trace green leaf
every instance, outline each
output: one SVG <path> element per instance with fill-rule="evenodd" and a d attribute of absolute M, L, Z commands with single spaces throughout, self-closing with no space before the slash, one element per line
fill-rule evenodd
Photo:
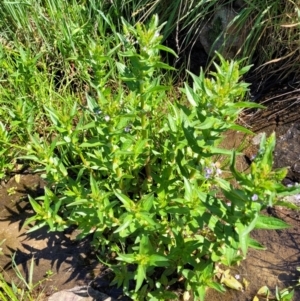
<path fill-rule="evenodd" d="M 140 254 L 149 254 L 153 252 L 153 248 L 150 241 L 148 236 L 144 235 L 143 235 L 140 241 L 139 255 Z"/>
<path fill-rule="evenodd" d="M 128 67 L 126 65 L 119 62 L 116 62 L 116 66 L 119 72 L 119 73 L 123 75 L 124 74 L 128 71 Z"/>
<path fill-rule="evenodd" d="M 229 200 L 235 203 L 234 204 L 234 205 L 240 208 L 244 208 L 247 204 L 248 200 L 247 194 L 244 191 L 236 189 L 231 188 L 230 191 L 224 190 L 223 191 L 225 197 Z"/>
<path fill-rule="evenodd" d="M 70 203 L 65 206 L 67 207 L 76 206 L 84 204 L 90 203 L 90 200 L 86 199 L 77 199 L 79 200 L 75 200 L 75 201 Z"/>
<path fill-rule="evenodd" d="M 290 227 L 290 225 L 283 221 L 279 219 L 274 217 L 270 217 L 262 215 L 260 215 L 257 220 L 255 226 L 255 228 L 260 229 L 285 229 Z"/>
<path fill-rule="evenodd" d="M 136 283 L 135 292 L 137 292 L 141 287 L 143 283 L 146 278 L 146 266 L 142 264 L 141 264 L 139 265 L 138 266 L 136 276 Z"/>
<path fill-rule="evenodd" d="M 173 67 L 167 64 L 160 62 L 156 62 L 153 67 L 156 68 L 158 68 L 168 70 L 176 71 L 176 68 Z"/>
<path fill-rule="evenodd" d="M 140 206 L 143 211 L 145 211 L 149 212 L 153 205 L 154 197 L 153 193 L 146 195 L 142 198 L 141 202 L 141 206 Z"/>
<path fill-rule="evenodd" d="M 113 233 L 117 233 L 127 228 L 131 223 L 133 219 L 133 216 L 131 215 L 127 215 L 124 220 L 124 223 L 117 228 Z"/>
<path fill-rule="evenodd" d="M 246 102 L 240 101 L 235 103 L 230 107 L 239 108 L 258 108 L 265 109 L 266 107 L 257 103 L 253 102 Z"/>
<path fill-rule="evenodd" d="M 197 107 L 197 103 L 196 103 L 195 99 L 197 99 L 197 97 L 195 93 L 194 92 L 191 87 L 188 86 L 188 84 L 184 83 L 185 89 L 183 90 L 187 96 L 188 100 L 193 107 Z"/>
<path fill-rule="evenodd" d="M 209 129 L 213 128 L 213 127 L 216 123 L 218 120 L 212 117 L 207 117 L 209 118 L 206 118 L 204 122 L 199 124 L 200 125 L 195 126 L 196 129 L 205 130 L 205 129 Z"/>
<path fill-rule="evenodd" d="M 298 186 L 287 187 L 283 186 L 281 187 L 285 190 L 283 191 L 281 191 L 277 193 L 277 196 L 283 197 L 284 196 L 292 196 L 296 194 L 299 194 L 300 192 L 300 185 L 296 185 Z"/>
<path fill-rule="evenodd" d="M 150 256 L 149 265 L 160 267 L 168 267 L 169 265 L 169 261 L 167 257 L 160 255 L 152 255 Z"/>
<path fill-rule="evenodd" d="M 125 207 L 127 211 L 132 211 L 136 206 L 136 204 L 129 198 L 125 195 L 115 190 L 114 193 L 117 197 L 124 205 L 124 207 Z"/>
<path fill-rule="evenodd" d="M 284 289 L 282 290 L 281 290 L 279 294 L 280 294 L 281 298 L 281 299 L 278 300 L 285 301 L 292 301 L 294 296 L 294 289 L 289 292 L 289 290 L 288 289 Z"/>
<path fill-rule="evenodd" d="M 250 130 L 242 126 L 235 124 L 233 126 L 232 124 L 229 128 L 229 129 L 242 132 L 252 135 L 253 135 L 253 132 Z"/>
<path fill-rule="evenodd" d="M 249 237 L 248 242 L 248 246 L 254 249 L 261 250 L 266 250 L 267 248 L 265 247 L 256 240 Z"/>
<path fill-rule="evenodd" d="M 193 192 L 192 187 L 189 181 L 184 177 L 183 180 L 184 178 L 184 183 L 185 191 L 184 198 L 187 200 L 191 201 L 192 199 L 192 193 L 193 195 L 192 190 Z"/>
<path fill-rule="evenodd" d="M 148 140 L 146 139 L 140 139 L 136 142 L 134 150 L 135 155 L 140 155 L 138 154 L 144 153 L 147 143 Z"/>
<path fill-rule="evenodd" d="M 145 91 L 144 95 L 147 94 L 151 94 L 158 91 L 165 91 L 170 90 L 170 87 L 166 86 L 158 85 L 154 86 L 155 87 L 151 86 L 150 88 Z"/>
<path fill-rule="evenodd" d="M 203 82 L 204 78 L 204 74 L 202 68 L 201 66 L 201 68 L 200 74 L 201 75 L 197 76 L 191 72 L 187 70 L 186 72 L 192 77 L 193 81 L 194 89 L 196 88 L 197 89 L 201 89 Z"/>
<path fill-rule="evenodd" d="M 44 214 L 44 210 L 29 194 L 28 197 L 31 205 L 33 208 L 33 209 L 37 214 L 42 215 Z"/>
<path fill-rule="evenodd" d="M 93 128 L 97 127 L 96 126 L 96 125 L 95 121 L 93 121 L 87 124 L 83 125 L 78 124 L 76 128 L 76 130 L 81 131 L 87 130 Z"/>
<path fill-rule="evenodd" d="M 200 299 L 200 301 L 204 301 L 205 299 L 206 290 L 206 286 L 204 285 L 199 285 L 196 290 L 198 295 Z"/>
<path fill-rule="evenodd" d="M 256 213 L 253 219 L 249 225 L 244 225 L 243 223 L 239 222 L 236 223 L 236 230 L 239 236 L 240 248 L 241 246 L 242 251 L 244 256 L 246 256 L 249 245 L 249 233 L 254 229 L 258 218 L 258 214 Z"/>
<path fill-rule="evenodd" d="M 168 114 L 168 122 L 170 130 L 174 133 L 178 132 L 177 131 L 177 125 L 175 121 L 175 119 L 172 115 Z"/>
<path fill-rule="evenodd" d="M 124 254 L 118 253 L 118 257 L 116 259 L 120 261 L 123 261 L 130 264 L 134 263 L 136 261 L 135 259 L 135 255 L 133 254 Z"/>
<path fill-rule="evenodd" d="M 68 173 L 63 163 L 61 162 L 60 161 L 58 165 L 60 172 L 64 175 L 62 176 L 67 177 L 68 175 Z"/>
<path fill-rule="evenodd" d="M 216 290 L 221 293 L 227 292 L 226 291 L 226 290 L 223 285 L 222 285 L 219 283 L 212 281 L 214 282 L 210 282 L 209 281 L 208 286 Z"/>
<path fill-rule="evenodd" d="M 90 111 L 90 112 L 94 113 L 94 110 L 97 108 L 99 108 L 99 106 L 97 102 L 87 93 L 86 95 L 87 105 Z"/>
<path fill-rule="evenodd" d="M 246 73 L 250 70 L 253 65 L 249 65 L 247 66 L 246 66 L 240 69 L 239 71 L 240 75 L 242 75 Z"/>
<path fill-rule="evenodd" d="M 46 221 L 42 222 L 41 222 L 36 225 L 32 227 L 27 231 L 26 232 L 26 233 L 30 233 L 40 229 L 45 226 L 47 225 Z"/>
<path fill-rule="evenodd" d="M 140 217 L 140 220 L 144 222 L 142 223 L 146 222 L 149 225 L 154 227 L 159 225 L 158 223 L 153 220 L 148 212 L 141 212 L 139 213 Z"/>
<path fill-rule="evenodd" d="M 232 155 L 233 150 L 232 152 L 232 150 L 228 150 L 215 147 L 211 146 L 212 147 L 209 147 L 210 152 L 213 154 L 221 154 L 228 155 Z"/>
<path fill-rule="evenodd" d="M 164 50 L 162 51 L 168 52 L 172 54 L 176 57 L 178 57 L 175 51 L 172 49 L 163 45 L 158 45 L 154 48 L 156 48 L 160 50 Z"/>
<path fill-rule="evenodd" d="M 29 155 L 25 156 L 21 156 L 18 158 L 22 159 L 32 161 L 39 163 L 40 163 L 40 159 L 36 156 L 32 155 Z"/>
<path fill-rule="evenodd" d="M 194 128 L 190 127 L 188 124 L 184 124 L 183 128 L 184 134 L 187 140 L 189 145 L 193 151 L 194 152 L 198 154 L 200 154 L 202 153 L 202 149 L 197 143 L 197 141 L 194 136 Z"/>
<path fill-rule="evenodd" d="M 49 108 L 48 109 L 45 105 L 44 108 L 49 114 L 50 118 L 52 122 L 55 126 L 59 126 L 60 125 L 59 116 L 58 118 L 57 114 L 53 113 L 55 112 Z"/>
<path fill-rule="evenodd" d="M 92 192 L 92 194 L 96 196 L 97 195 L 101 192 L 100 191 L 96 181 L 92 173 L 90 175 L 90 184 Z"/>
<path fill-rule="evenodd" d="M 230 247 L 229 246 L 227 247 L 226 248 L 221 262 L 226 265 L 228 266 L 232 266 L 234 264 L 239 260 L 241 259 L 238 255 L 238 250 L 236 248 Z"/>
<path fill-rule="evenodd" d="M 189 269 L 183 269 L 181 273 L 182 273 L 182 274 L 188 281 L 192 282 L 196 277 L 196 276 L 195 272 Z"/>
<path fill-rule="evenodd" d="M 79 147 L 84 148 L 94 147 L 99 146 L 104 144 L 98 140 L 100 139 L 96 137 L 94 137 L 92 138 L 87 141 L 80 144 Z"/>
<path fill-rule="evenodd" d="M 177 214 L 181 215 L 184 214 L 188 215 L 190 212 L 190 208 L 186 207 L 182 207 L 176 206 L 171 207 L 167 206 L 168 207 L 164 208 L 165 212 L 168 213 L 173 214 Z"/>

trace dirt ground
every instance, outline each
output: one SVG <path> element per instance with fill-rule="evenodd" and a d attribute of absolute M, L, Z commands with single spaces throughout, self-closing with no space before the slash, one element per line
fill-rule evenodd
<path fill-rule="evenodd" d="M 28 217 L 34 215 L 27 198 L 28 194 L 35 196 L 42 194 L 43 190 L 43 183 L 38 175 L 28 174 L 21 175 L 19 183 L 15 182 L 15 177 L 11 178 L 6 185 L 4 182 L 0 187 L 0 241 L 5 240 L 1 247 L 5 256 L 0 256 L 0 268 L 4 273 L 5 277 L 9 282 L 20 283 L 14 272 L 11 268 L 11 256 L 15 254 L 15 262 L 28 281 L 30 263 L 33 257 L 35 264 L 32 283 L 37 283 L 44 279 L 41 285 L 39 285 L 36 293 L 39 301 L 48 300 L 48 297 L 54 293 L 63 289 L 70 289 L 76 286 L 87 285 L 92 285 L 113 298 L 118 298 L 122 293 L 121 289 L 113 288 L 109 286 L 109 281 L 102 279 L 97 279 L 102 267 L 93 252 L 90 246 L 90 239 L 87 238 L 81 241 L 76 241 L 75 238 L 78 233 L 73 229 L 63 232 L 47 232 L 47 229 L 41 229 L 32 233 L 26 234 L 27 228 L 22 227 L 25 221 Z M 54 274 L 48 280 L 45 276 L 50 272 Z"/>

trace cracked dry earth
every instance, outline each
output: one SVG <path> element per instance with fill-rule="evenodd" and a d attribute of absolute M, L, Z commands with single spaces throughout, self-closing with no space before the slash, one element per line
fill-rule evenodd
<path fill-rule="evenodd" d="M 47 280 L 43 281 L 36 291 L 39 300 L 59 301 L 106 300 L 129 300 L 122 295 L 122 290 L 109 286 L 109 277 L 105 277 L 105 271 L 93 252 L 89 244 L 89 237 L 81 241 L 75 241 L 76 230 L 71 229 L 62 233 L 55 232 L 49 233 L 44 229 L 28 234 L 22 226 L 24 222 L 33 212 L 28 203 L 27 195 L 37 196 L 43 194 L 43 183 L 38 175 L 23 173 L 18 184 L 13 176 L 7 183 L 2 182 L 0 189 L 0 241 L 6 239 L 2 246 L 4 255 L 0 257 L 0 267 L 8 281 L 14 280 L 18 284 L 18 279 L 11 268 L 11 255 L 16 253 L 15 262 L 28 279 L 30 262 L 33 256 L 35 265 L 33 277 L 33 282 L 35 283 L 45 278 L 46 273 L 51 270 L 54 274 Z M 300 267 L 300 213 L 278 207 L 268 213 L 282 219 L 291 225 L 290 229 L 276 231 L 258 230 L 253 232 L 253 237 L 263 244 L 268 249 L 264 251 L 250 250 L 247 259 L 239 266 L 233 267 L 231 273 L 249 281 L 249 288 L 244 292 L 229 289 L 224 295 L 212 290 L 207 291 L 206 301 L 248 301 L 252 300 L 259 288 L 266 284 L 273 292 L 276 286 L 283 288 L 297 284 L 300 277 L 296 267 Z M 275 165 L 278 167 L 290 165 L 287 183 L 296 182 L 300 178 L 296 169 L 300 156 L 300 146 L 296 145 L 295 141 L 300 143 L 300 125 L 296 123 L 290 123 L 280 130 L 277 127 L 277 146 L 275 152 Z M 228 133 L 225 147 L 232 148 L 238 145 L 244 137 L 238 133 Z M 245 152 L 248 157 L 256 151 L 257 146 L 251 144 Z M 247 168 L 247 163 L 242 157 L 238 162 L 240 168 Z M 295 291 L 294 301 L 300 300 L 300 291 Z M 60 295 L 55 293 L 69 289 L 73 290 Z M 268 134 L 274 129 L 263 129 Z"/>

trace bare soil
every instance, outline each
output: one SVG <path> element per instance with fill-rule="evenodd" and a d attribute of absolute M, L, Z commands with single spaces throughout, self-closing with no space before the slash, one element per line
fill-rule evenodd
<path fill-rule="evenodd" d="M 22 227 L 26 219 L 34 214 L 28 201 L 27 195 L 37 196 L 43 193 L 43 182 L 37 174 L 24 174 L 20 176 L 19 184 L 13 176 L 6 184 L 4 182 L 0 187 L 0 241 L 6 239 L 2 245 L 4 256 L 0 256 L 0 270 L 4 272 L 5 278 L 10 282 L 21 283 L 11 267 L 11 256 L 15 254 L 15 261 L 18 267 L 25 276 L 28 281 L 29 277 L 29 268 L 32 257 L 34 260 L 35 265 L 33 277 L 33 283 L 37 283 L 43 279 L 36 292 L 39 301 L 48 300 L 48 297 L 59 290 L 72 288 L 76 286 L 87 285 L 91 285 L 103 269 L 92 250 L 89 237 L 80 241 L 75 240 L 77 233 L 76 229 L 69 229 L 64 232 L 49 232 L 44 228 L 32 233 L 26 233 L 29 227 Z M 101 281 L 97 281 L 96 285 L 105 293 L 110 296 L 116 298 L 123 294 L 121 290 L 109 286 L 109 281 L 102 277 Z M 48 271 L 53 271 L 53 275 L 47 279 L 46 275 Z"/>

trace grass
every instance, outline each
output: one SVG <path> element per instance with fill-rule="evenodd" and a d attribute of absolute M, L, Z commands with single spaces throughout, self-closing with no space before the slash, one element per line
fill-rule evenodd
<path fill-rule="evenodd" d="M 113 18 L 117 21 L 118 17 L 122 15 L 132 23 L 148 20 L 149 16 L 154 13 L 158 13 L 162 22 L 167 22 L 162 33 L 167 41 L 170 37 L 174 40 L 173 44 L 179 56 L 185 54 L 187 63 L 191 63 L 189 54 L 201 35 L 204 24 L 212 17 L 215 10 L 223 6 L 231 7 L 238 14 L 229 27 L 236 28 L 236 35 L 243 31 L 245 27 L 248 28 L 248 33 L 241 48 L 236 54 L 237 57 L 247 58 L 246 64 L 255 62 L 255 65 L 258 70 L 266 73 L 275 72 L 279 78 L 287 78 L 292 72 L 299 76 L 299 51 L 300 47 L 299 26 L 299 9 L 296 2 L 292 1 L 272 0 L 265 0 L 243 1 L 245 6 L 239 7 L 235 6 L 235 1 L 231 0 L 193 1 L 163 1 L 135 0 L 131 1 L 117 0 L 111 0 L 112 7 L 111 10 Z M 259 73 L 263 81 L 264 76 Z M 269 68 L 262 68 L 267 65 Z M 229 42 L 225 40 L 225 44 Z"/>
<path fill-rule="evenodd" d="M 48 279 L 44 279 L 36 283 L 33 282 L 34 266 L 34 258 L 31 259 L 29 268 L 28 273 L 28 279 L 25 278 L 15 262 L 15 253 L 12 257 L 12 269 L 14 270 L 15 274 L 18 279 L 18 282 L 12 281 L 7 281 L 8 277 L 5 277 L 5 271 L 0 273 L 0 297 L 2 301 L 35 301 L 44 300 L 44 296 L 42 291 L 38 292 L 42 282 Z M 4 255 L 2 252 L 2 248 L 0 248 L 0 256 Z M 4 240 L 0 241 L 0 246 L 6 241 Z M 48 274 L 51 276 L 51 273 Z"/>

